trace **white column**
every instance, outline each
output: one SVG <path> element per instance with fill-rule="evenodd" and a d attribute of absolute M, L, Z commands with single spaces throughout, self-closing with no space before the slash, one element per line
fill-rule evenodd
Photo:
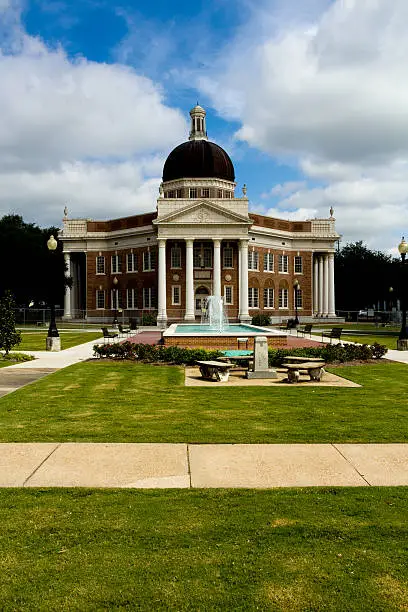
<path fill-rule="evenodd" d="M 248 310 L 248 240 L 240 240 L 239 244 L 240 252 L 240 291 L 239 298 L 240 296 L 239 311 L 239 318 L 241 322 L 247 322 L 251 320 Z"/>
<path fill-rule="evenodd" d="M 328 317 L 336 317 L 335 308 L 335 297 L 334 274 L 334 254 L 330 253 L 328 257 L 328 282 L 329 286 L 328 307 Z"/>
<path fill-rule="evenodd" d="M 188 321 L 195 321 L 194 304 L 194 289 L 193 266 L 193 239 L 186 239 L 186 306 L 185 315 L 184 319 Z"/>
<path fill-rule="evenodd" d="M 314 268 L 313 285 L 313 315 L 317 316 L 319 309 L 318 303 L 319 289 L 319 275 L 318 262 L 318 258 L 315 254 L 314 256 L 313 263 Z"/>
<path fill-rule="evenodd" d="M 166 325 L 167 319 L 166 292 L 166 239 L 159 239 L 158 242 L 159 249 L 158 258 L 158 306 L 157 325 Z"/>
<path fill-rule="evenodd" d="M 71 306 L 71 288 L 67 285 L 65 286 L 64 305 L 64 319 L 72 319 Z M 71 260 L 69 252 L 64 252 L 64 260 L 66 268 L 65 273 L 65 277 L 71 277 Z"/>
<path fill-rule="evenodd" d="M 323 256 L 319 255 L 318 259 L 319 277 L 319 299 L 318 314 L 320 317 L 323 316 L 323 278 L 324 274 L 323 269 Z"/>
<path fill-rule="evenodd" d="M 213 282 L 213 292 L 214 296 L 221 297 L 221 241 L 217 239 L 213 239 L 214 251 L 214 260 L 213 271 L 214 275 Z"/>
<path fill-rule="evenodd" d="M 323 316 L 327 317 L 328 315 L 329 288 L 329 265 L 328 256 L 326 253 L 323 257 L 324 264 L 323 262 Z"/>

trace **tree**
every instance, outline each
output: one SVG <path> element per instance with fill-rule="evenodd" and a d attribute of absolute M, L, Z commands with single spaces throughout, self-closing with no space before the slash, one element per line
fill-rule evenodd
<path fill-rule="evenodd" d="M 10 289 L 14 295 L 18 305 L 28 305 L 32 300 L 36 303 L 42 301 L 48 303 L 52 284 L 54 303 L 63 303 L 65 287 L 65 267 L 61 245 L 53 255 L 54 259 L 51 263 L 46 243 L 51 234 L 58 236 L 58 227 L 41 228 L 33 224 L 25 223 L 20 215 L 6 215 L 0 219 L 0 259 L 3 263 L 0 281 L 0 295 L 4 293 L 6 288 Z"/>
<path fill-rule="evenodd" d="M 16 306 L 13 294 L 10 290 L 6 290 L 3 297 L 0 300 L 0 349 L 6 350 L 5 351 L 6 356 L 12 347 L 19 344 L 21 341 L 21 333 L 15 329 L 15 308 Z"/>
<path fill-rule="evenodd" d="M 364 308 L 371 308 L 378 303 L 389 302 L 390 298 L 390 287 L 398 288 L 398 260 L 380 251 L 372 251 L 360 241 L 345 245 L 335 256 L 335 275 L 336 309 L 347 311 L 357 311 Z"/>

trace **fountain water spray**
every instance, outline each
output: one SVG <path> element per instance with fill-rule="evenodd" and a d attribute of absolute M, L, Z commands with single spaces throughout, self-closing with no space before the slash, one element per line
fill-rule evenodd
<path fill-rule="evenodd" d="M 207 299 L 206 307 L 202 314 L 201 323 L 205 325 L 208 325 L 209 329 L 219 332 L 223 332 L 227 330 L 229 326 L 227 315 L 225 310 L 223 297 L 217 296 L 209 296 Z"/>

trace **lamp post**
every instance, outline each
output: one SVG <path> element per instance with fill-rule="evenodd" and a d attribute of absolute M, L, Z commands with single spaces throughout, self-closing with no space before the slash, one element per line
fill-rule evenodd
<path fill-rule="evenodd" d="M 46 351 L 61 351 L 61 342 L 55 319 L 55 310 L 54 295 L 49 297 L 50 315 L 50 322 L 46 342 Z M 57 248 L 57 241 L 52 234 L 47 242 L 47 246 L 50 256 L 51 278 L 49 279 L 52 288 L 55 277 L 55 252 Z M 51 288 L 49 292 L 54 291 Z"/>
<path fill-rule="evenodd" d="M 405 279 L 405 265 L 406 255 L 408 251 L 408 244 L 402 236 L 402 241 L 398 246 L 398 250 L 400 254 L 401 258 L 400 278 L 402 319 L 400 333 L 397 342 L 397 350 L 408 350 L 408 335 L 406 315 L 407 305 L 406 295 L 407 291 Z"/>
<path fill-rule="evenodd" d="M 115 307 L 114 314 L 113 325 L 118 325 L 118 295 L 117 290 L 118 282 L 119 282 L 117 277 L 115 276 L 113 280 L 114 289 L 114 293 Z"/>
<path fill-rule="evenodd" d="M 295 325 L 297 326 L 299 325 L 298 310 L 298 291 L 300 288 L 300 284 L 298 280 L 296 279 L 293 284 L 294 291 L 295 311 Z"/>

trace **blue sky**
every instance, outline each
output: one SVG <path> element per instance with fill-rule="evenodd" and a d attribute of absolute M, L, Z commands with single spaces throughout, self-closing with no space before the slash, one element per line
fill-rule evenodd
<path fill-rule="evenodd" d="M 401 234 L 408 234 L 408 109 L 406 26 L 408 11 L 405 0 L 376 3 L 369 0 L 268 0 L 236 0 L 123 2 L 100 0 L 62 1 L 0 0 L 0 108 L 4 122 L 0 127 L 0 213 L 18 212 L 31 222 L 59 224 L 65 203 L 73 216 L 100 218 L 123 216 L 154 209 L 163 163 L 170 150 L 188 137 L 188 111 L 197 101 L 206 108 L 209 137 L 229 151 L 235 166 L 239 195 L 242 184 L 247 183 L 251 209 L 263 214 L 298 219 L 327 216 L 332 205 L 344 242 L 362 239 L 370 246 L 394 252 Z"/>

